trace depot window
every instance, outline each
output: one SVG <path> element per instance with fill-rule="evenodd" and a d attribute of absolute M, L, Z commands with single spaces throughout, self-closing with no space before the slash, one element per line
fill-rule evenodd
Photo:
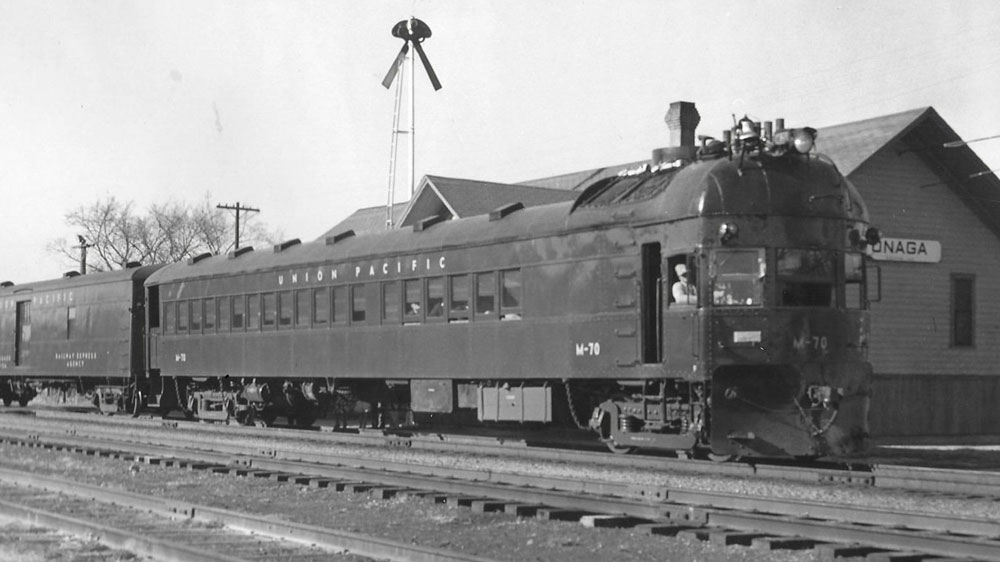
<path fill-rule="evenodd" d="M 779 306 L 798 307 L 828 307 L 834 305 L 835 269 L 835 260 L 834 253 L 828 250 L 779 248 L 776 252 L 777 283 Z"/>
<path fill-rule="evenodd" d="M 956 274 L 951 276 L 951 346 L 959 348 L 972 348 L 975 344 L 975 277 L 971 275 L 960 275 Z"/>
<path fill-rule="evenodd" d="M 712 301 L 715 306 L 762 306 L 762 300 L 764 280 L 766 273 L 764 249 L 727 249 L 725 250 L 715 250 L 712 254 L 709 273 L 712 293 Z"/>

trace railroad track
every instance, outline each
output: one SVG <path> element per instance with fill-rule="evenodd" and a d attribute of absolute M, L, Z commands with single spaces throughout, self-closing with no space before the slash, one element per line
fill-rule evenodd
<path fill-rule="evenodd" d="M 302 447 L 285 446 L 283 441 L 315 444 L 315 450 L 331 444 L 365 447 L 396 447 L 405 449 L 495 456 L 530 461 L 543 461 L 669 473 L 740 478 L 772 479 L 803 483 L 832 484 L 927 493 L 934 496 L 951 494 L 958 498 L 989 496 L 1000 497 L 1000 472 L 857 463 L 815 463 L 806 465 L 769 462 L 725 463 L 658 456 L 628 455 L 527 446 L 524 442 L 506 439 L 428 434 L 392 434 L 374 430 L 357 434 L 320 432 L 273 428 L 262 429 L 171 420 L 119 418 L 41 410 L 5 417 L 5 426 L 32 431 L 42 423 L 51 422 L 53 429 L 67 422 L 74 424 L 78 434 L 119 440 L 122 433 L 138 426 L 150 431 L 163 429 L 156 443 L 167 445 L 175 443 L 187 446 L 197 443 L 235 455 L 246 451 L 242 445 L 220 446 L 217 436 L 259 438 L 270 443 L 266 448 L 268 455 L 278 458 L 299 458 Z"/>
<path fill-rule="evenodd" d="M 320 453 L 300 453 L 297 459 L 280 458 L 271 448 L 248 455 L 244 444 L 241 455 L 231 451 L 177 450 L 171 446 L 133 445 L 102 439 L 88 439 L 85 446 L 77 434 L 70 443 L 63 435 L 35 435 L 20 439 L 7 437 L 9 443 L 58 448 L 92 454 L 137 458 L 145 462 L 231 473 L 247 477 L 268 478 L 389 497 L 399 494 L 415 494 L 443 502 L 459 503 L 481 511 L 501 511 L 544 518 L 581 520 L 592 526 L 637 526 L 653 534 L 673 535 L 684 534 L 719 544 L 746 544 L 762 549 L 793 548 L 819 548 L 826 557 L 863 554 L 874 560 L 929 554 L 981 560 L 1000 560 L 1000 525 L 994 520 L 941 516 L 751 496 L 542 477 L 520 474 L 446 469 L 364 459 L 334 459 Z"/>
<path fill-rule="evenodd" d="M 297 562 L 326 561 L 349 554 L 372 559 L 435 562 L 488 562 L 489 559 L 438 549 L 427 548 L 371 536 L 282 521 L 230 510 L 110 489 L 69 480 L 0 468 L 1 509 L 6 515 L 44 527 L 93 538 L 104 544 L 158 560 L 193 562 L 231 562 L 293 560 Z"/>

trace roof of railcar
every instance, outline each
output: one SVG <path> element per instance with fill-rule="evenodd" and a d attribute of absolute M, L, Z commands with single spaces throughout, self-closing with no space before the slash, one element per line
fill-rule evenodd
<path fill-rule="evenodd" d="M 21 284 L 16 284 L 0 289 L 0 298 L 12 295 L 44 291 L 75 289 L 88 286 L 113 284 L 130 281 L 143 281 L 163 265 L 150 265 L 106 272 L 100 272 L 83 275 L 66 276 L 62 278 L 38 281 Z"/>
<path fill-rule="evenodd" d="M 607 204 L 595 204 L 588 198 L 594 194 L 584 191 L 575 202 L 561 202 L 521 209 L 497 220 L 485 214 L 433 224 L 422 230 L 406 227 L 347 237 L 333 243 L 326 240 L 291 245 L 283 249 L 278 247 L 209 257 L 169 265 L 151 276 L 146 284 L 156 284 L 182 280 L 264 271 L 285 267 L 298 267 L 323 263 L 373 259 L 479 246 L 601 228 L 616 224 L 679 220 L 708 213 L 732 212 L 720 196 L 719 177 L 736 177 L 737 162 L 724 159 L 700 162 L 678 168 L 639 173 L 651 186 L 646 196 L 612 201 Z M 759 195 L 752 213 L 779 212 L 788 205 L 773 199 L 767 186 L 760 188 L 748 172 L 747 179 L 740 187 Z M 845 217 L 832 203 L 808 208 L 808 212 L 816 216 Z M 836 174 L 833 167 L 811 157 L 813 174 L 823 170 Z"/>

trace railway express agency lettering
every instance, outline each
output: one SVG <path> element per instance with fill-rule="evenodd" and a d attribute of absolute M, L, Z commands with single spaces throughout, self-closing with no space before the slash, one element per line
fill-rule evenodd
<path fill-rule="evenodd" d="M 316 268 L 278 274 L 277 279 L 279 286 L 342 280 L 366 280 L 444 271 L 446 267 L 446 260 L 445 256 L 427 257 L 395 258 L 394 259 Z"/>
<path fill-rule="evenodd" d="M 883 238 L 880 242 L 871 246 L 868 251 L 872 258 L 881 261 L 895 261 L 925 263 L 938 263 L 941 259 L 942 251 L 940 242 L 931 240 L 904 239 L 894 238 Z"/>
<path fill-rule="evenodd" d="M 82 351 L 80 352 L 73 352 L 55 353 L 55 359 L 58 361 L 65 361 L 66 364 L 66 368 L 83 368 L 88 360 L 97 360 L 97 353 L 92 351 Z"/>

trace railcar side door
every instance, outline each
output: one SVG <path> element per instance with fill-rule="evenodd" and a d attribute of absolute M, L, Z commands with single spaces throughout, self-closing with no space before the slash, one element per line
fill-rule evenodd
<path fill-rule="evenodd" d="M 14 366 L 20 366 L 26 364 L 29 356 L 31 333 L 30 301 L 21 301 L 16 303 L 15 337 Z"/>
<path fill-rule="evenodd" d="M 669 376 L 687 377 L 692 374 L 697 363 L 698 348 L 696 336 L 698 332 L 699 290 L 700 281 L 697 277 L 698 263 L 694 255 L 678 254 L 666 259 L 665 286 L 670 288 L 664 291 L 663 338 L 664 362 Z"/>

